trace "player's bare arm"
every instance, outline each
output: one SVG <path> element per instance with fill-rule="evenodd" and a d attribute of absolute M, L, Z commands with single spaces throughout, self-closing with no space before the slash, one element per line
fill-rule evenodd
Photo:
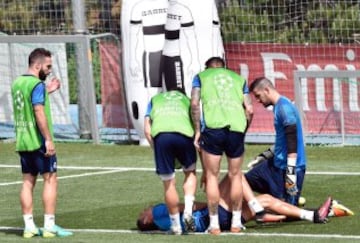
<path fill-rule="evenodd" d="M 193 124 L 195 131 L 196 132 L 200 132 L 200 88 L 192 88 L 191 95 L 191 113 Z"/>
<path fill-rule="evenodd" d="M 253 107 L 251 97 L 249 94 L 244 94 L 244 101 L 245 113 L 247 121 L 247 124 L 246 131 L 250 125 L 252 121 L 253 115 Z"/>
<path fill-rule="evenodd" d="M 151 120 L 149 116 L 146 116 L 144 120 L 144 134 L 151 147 L 153 148 L 153 140 L 151 136 Z"/>
<path fill-rule="evenodd" d="M 195 137 L 194 141 L 196 142 L 199 138 L 200 134 L 200 126 L 201 128 L 200 119 L 200 88 L 193 87 L 191 93 L 191 116 L 195 133 Z M 196 143 L 195 146 L 197 146 Z"/>
<path fill-rule="evenodd" d="M 34 109 L 34 112 L 37 125 L 40 131 L 40 132 L 44 138 L 45 139 L 46 153 L 47 156 L 51 156 L 55 154 L 55 146 L 52 140 L 52 137 L 49 128 L 47 119 L 45 114 L 45 110 L 43 105 L 35 105 L 33 109 Z"/>
<path fill-rule="evenodd" d="M 193 87 L 191 93 L 191 116 L 195 133 L 194 144 L 198 151 L 200 150 L 198 143 L 200 136 L 200 126 L 201 128 L 200 119 L 200 88 Z"/>

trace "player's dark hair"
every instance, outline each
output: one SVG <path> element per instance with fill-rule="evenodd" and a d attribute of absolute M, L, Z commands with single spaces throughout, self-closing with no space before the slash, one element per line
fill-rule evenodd
<path fill-rule="evenodd" d="M 30 54 L 28 60 L 28 64 L 29 66 L 33 65 L 36 61 L 44 59 L 46 57 L 51 57 L 51 53 L 50 51 L 45 49 L 46 48 L 35 48 Z"/>
<path fill-rule="evenodd" d="M 152 222 L 150 223 L 144 223 L 143 220 L 139 219 L 137 221 L 137 228 L 141 231 L 148 231 L 157 230 L 159 229 L 156 224 Z"/>
<path fill-rule="evenodd" d="M 255 79 L 254 79 L 251 83 L 249 87 L 249 91 L 251 92 L 256 88 L 262 89 L 266 87 L 274 88 L 274 87 L 270 80 L 265 77 L 259 77 Z"/>
<path fill-rule="evenodd" d="M 206 69 L 208 68 L 221 67 L 225 67 L 225 63 L 224 59 L 223 59 L 220 57 L 212 57 L 208 59 L 205 63 L 205 67 Z"/>

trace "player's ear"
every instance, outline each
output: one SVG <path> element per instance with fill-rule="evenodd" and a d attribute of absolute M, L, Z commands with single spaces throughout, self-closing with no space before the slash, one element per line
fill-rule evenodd
<path fill-rule="evenodd" d="M 271 89 L 269 88 L 271 87 L 266 86 L 265 88 L 264 86 L 264 91 L 267 95 L 270 94 Z"/>
<path fill-rule="evenodd" d="M 33 65 L 36 70 L 41 70 L 42 64 L 39 62 L 35 62 L 34 65 Z"/>

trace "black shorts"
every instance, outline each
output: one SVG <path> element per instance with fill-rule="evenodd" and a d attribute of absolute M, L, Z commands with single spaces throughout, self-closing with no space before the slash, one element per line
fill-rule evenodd
<path fill-rule="evenodd" d="M 27 174 L 29 173 L 35 176 L 39 174 L 41 175 L 45 173 L 53 173 L 57 171 L 57 160 L 56 155 L 51 156 L 49 157 L 45 156 L 46 149 L 43 145 L 40 149 L 34 151 L 28 152 L 19 152 L 21 165 L 23 174 Z"/>
<path fill-rule="evenodd" d="M 193 165 L 197 160 L 195 147 L 193 144 L 193 138 L 187 137 L 181 134 L 177 133 L 159 133 L 154 139 L 154 148 L 155 154 L 156 170 L 157 174 L 161 175 L 165 175 L 174 173 L 175 169 L 175 159 L 177 159 L 183 167 L 184 169 L 188 168 Z"/>
<path fill-rule="evenodd" d="M 224 151 L 227 157 L 231 158 L 241 157 L 244 152 L 244 133 L 231 131 L 227 128 L 214 129 L 207 128 L 201 133 L 200 144 L 201 148 L 210 153 L 216 155 L 222 155 Z"/>

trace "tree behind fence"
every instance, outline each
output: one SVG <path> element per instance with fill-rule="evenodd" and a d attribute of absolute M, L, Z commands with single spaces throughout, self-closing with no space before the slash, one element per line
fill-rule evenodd
<path fill-rule="evenodd" d="M 354 0 L 346 1 L 313 1 L 309 0 L 295 1 L 276 1 L 218 0 L 219 11 L 228 65 L 251 80 L 257 75 L 265 75 L 272 79 L 281 91 L 293 98 L 294 94 L 293 79 L 293 71 L 300 70 L 327 70 L 331 69 L 346 70 L 359 69 L 357 58 L 360 54 L 358 50 L 360 19 L 359 2 Z M 53 35 L 74 34 L 73 17 L 73 11 L 71 1 L 59 0 L 10 1 L 0 0 L 0 26 L 4 35 Z M 125 115 L 125 120 L 119 121 L 127 112 L 122 103 L 124 93 L 118 91 L 121 85 L 121 63 L 114 59 L 111 64 L 104 62 L 103 55 L 109 55 L 101 44 L 105 39 L 91 38 L 91 44 L 94 83 L 96 90 L 96 100 L 99 105 L 99 113 L 105 122 L 101 119 L 99 123 L 103 138 L 112 140 L 123 139 L 122 132 L 111 129 L 121 127 L 132 127 Z M 89 36 L 108 32 L 120 40 L 120 22 L 121 0 L 85 0 L 85 16 Z M 72 116 L 73 103 L 77 103 L 79 86 L 76 74 L 76 63 L 74 59 L 74 46 L 70 43 L 65 45 L 67 67 L 65 72 L 68 80 L 68 87 L 64 86 L 61 95 L 68 94 L 68 114 L 61 119 L 70 119 L 75 132 L 74 137 L 78 137 L 78 130 L 77 118 Z M 257 119 L 250 131 L 254 142 L 271 142 L 273 133 L 270 120 Z M 359 80 L 351 81 L 352 88 L 357 90 L 351 99 L 354 107 L 359 107 Z M 12 130 L 11 125 L 1 120 L 1 137 L 7 137 L 12 132 L 3 132 Z M 11 111 L 3 106 L 0 110 L 0 117 L 11 118 Z M 7 82 L 22 70 L 11 68 Z M 104 70 L 115 70 L 119 70 L 118 78 L 114 73 L 104 74 Z M 7 91 L 6 82 L 1 82 L 1 92 Z M 112 49 L 110 57 L 114 58 L 113 54 L 121 51 Z M 9 98 L 2 93 L 0 97 L 2 101 Z M 0 65 L 10 65 L 5 60 L 1 60 Z M 23 59 L 18 51 L 15 58 Z M 327 103 L 331 102 L 331 97 L 325 97 Z M 112 48 L 118 48 L 119 44 L 113 44 Z M 263 134 L 262 139 L 257 136 Z M 257 111 L 263 108 L 256 107 Z M 61 129 L 59 134 L 64 134 Z M 115 43 L 114 38 L 110 41 Z M 351 110 L 356 113 L 360 111 Z"/>

